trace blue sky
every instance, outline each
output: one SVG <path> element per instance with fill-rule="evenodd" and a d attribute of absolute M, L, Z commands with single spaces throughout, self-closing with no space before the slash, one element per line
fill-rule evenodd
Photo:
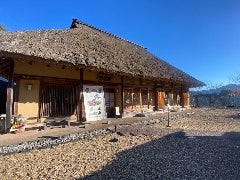
<path fill-rule="evenodd" d="M 240 0 L 121 0 L 117 1 L 111 0 L 50 0 L 20 0 L 5 0 L 1 2 L 0 11 L 0 24 L 3 24 L 8 30 L 13 31 L 32 29 L 65 29 L 69 28 L 72 18 L 78 18 L 83 21 L 110 32 L 141 45 L 147 48 L 152 53 L 193 76 L 207 83 L 210 82 L 214 84 L 225 84 L 229 83 L 229 77 L 236 73 L 240 73 Z"/>

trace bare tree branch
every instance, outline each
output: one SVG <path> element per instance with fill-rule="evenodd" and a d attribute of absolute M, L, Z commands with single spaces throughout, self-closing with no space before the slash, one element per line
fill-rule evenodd
<path fill-rule="evenodd" d="M 236 73 L 231 76 L 230 79 L 231 82 L 236 84 L 240 84 L 240 72 L 238 73 Z"/>

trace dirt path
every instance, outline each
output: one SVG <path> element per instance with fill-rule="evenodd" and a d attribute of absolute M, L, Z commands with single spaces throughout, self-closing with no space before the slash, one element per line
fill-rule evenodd
<path fill-rule="evenodd" d="M 202 110 L 195 110 L 195 114 L 184 118 L 171 121 L 172 128 L 166 128 L 166 124 L 162 123 L 151 125 L 134 126 L 122 127 L 123 134 L 119 135 L 115 133 L 86 140 L 60 145 L 50 148 L 38 150 L 34 150 L 29 152 L 9 155 L 0 157 L 0 173 L 1 179 L 74 179 L 78 178 L 95 179 L 200 179 L 238 179 L 240 175 L 240 119 L 238 115 L 238 110 L 212 110 L 204 109 Z M 121 133 L 121 128 L 117 130 Z"/>

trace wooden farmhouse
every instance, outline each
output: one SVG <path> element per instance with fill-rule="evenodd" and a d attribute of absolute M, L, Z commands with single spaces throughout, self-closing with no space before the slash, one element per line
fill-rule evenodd
<path fill-rule="evenodd" d="M 70 29 L 62 30 L 41 30 L 12 32 L 0 31 L 0 76 L 8 80 L 8 84 L 6 96 L 6 117 L 9 127 L 11 116 L 20 114 L 25 117 L 39 121 L 49 118 L 60 117 L 70 117 L 79 121 L 92 121 L 101 119 L 114 117 L 119 113 L 121 117 L 126 117 L 141 113 L 151 113 L 155 111 L 164 110 L 167 104 L 171 106 L 176 106 L 189 107 L 189 88 L 194 87 L 203 86 L 203 83 L 164 61 L 153 55 L 143 47 L 82 22 L 74 19 Z"/>

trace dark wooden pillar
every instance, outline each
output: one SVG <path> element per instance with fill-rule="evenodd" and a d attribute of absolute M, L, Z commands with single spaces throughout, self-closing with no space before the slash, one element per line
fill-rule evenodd
<path fill-rule="evenodd" d="M 82 68 L 80 68 L 80 81 L 79 88 L 79 92 L 77 93 L 79 93 L 78 97 L 79 95 L 78 102 L 78 106 L 77 104 L 78 108 L 76 109 L 78 109 L 78 113 L 77 118 L 78 122 L 83 122 L 83 105 L 84 107 L 83 102 L 84 104 L 83 99 L 83 79 L 84 69 Z"/>
<path fill-rule="evenodd" d="M 180 104 L 183 108 L 184 106 L 185 103 L 184 102 L 183 90 L 184 92 L 183 86 L 181 84 L 180 97 Z"/>
<path fill-rule="evenodd" d="M 148 93 L 147 91 L 148 95 L 147 93 L 148 103 L 147 101 L 148 105 L 148 109 L 150 109 L 150 96 L 149 87 L 148 89 Z"/>
<path fill-rule="evenodd" d="M 134 107 L 134 89 L 132 87 L 131 92 L 131 101 L 132 111 Z"/>
<path fill-rule="evenodd" d="M 159 110 L 158 103 L 159 105 L 158 100 L 158 94 L 156 82 L 155 82 L 153 91 L 154 95 L 154 105 L 155 103 L 154 111 L 158 111 Z"/>
<path fill-rule="evenodd" d="M 140 87 L 139 94 L 139 98 L 140 102 L 139 100 L 140 104 L 140 109 L 142 113 L 142 105 L 143 107 L 142 102 L 142 91 Z"/>
<path fill-rule="evenodd" d="M 20 79 L 14 79 L 14 81 L 16 84 L 15 83 L 14 96 L 14 104 L 13 108 L 14 110 L 13 114 L 16 115 L 18 115 L 18 109 L 19 95 L 19 90 L 20 86 L 19 88 L 20 83 Z"/>
<path fill-rule="evenodd" d="M 7 94 L 6 107 L 6 115 L 5 128 L 5 132 L 9 132 L 7 131 L 9 130 L 11 126 L 11 122 L 13 111 L 13 95 L 14 79 L 14 61 L 10 59 L 9 61 L 9 65 L 8 80 Z"/>
<path fill-rule="evenodd" d="M 42 90 L 43 84 L 42 80 L 40 80 L 39 95 L 38 111 L 37 123 L 38 121 L 40 124 L 41 120 L 41 110 L 42 96 Z"/>
<path fill-rule="evenodd" d="M 125 77 L 121 76 L 121 114 L 122 118 L 124 114 L 124 78 Z"/>

